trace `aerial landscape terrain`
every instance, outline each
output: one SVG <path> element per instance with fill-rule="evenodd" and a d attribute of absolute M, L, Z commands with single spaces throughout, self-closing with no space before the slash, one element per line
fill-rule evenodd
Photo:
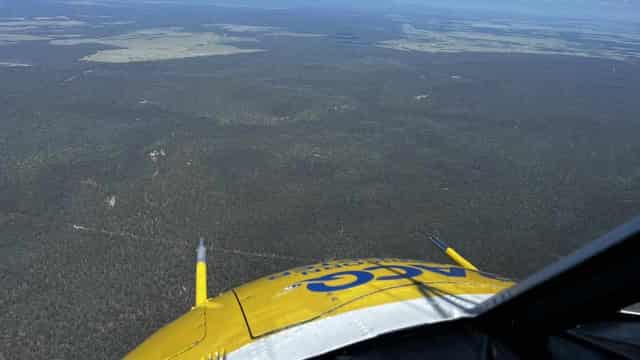
<path fill-rule="evenodd" d="M 423 235 L 436 233 L 484 270 L 518 280 L 573 251 L 640 212 L 640 21 L 531 16 L 488 11 L 456 11 L 415 7 L 323 8 L 244 2 L 110 1 L 0 2 L 0 290 L 0 359 L 118 359 L 164 324 L 188 310 L 194 301 L 193 279 L 196 241 L 204 236 L 209 252 L 209 294 L 215 294 L 253 279 L 296 266 L 331 259 L 362 257 L 394 257 L 449 262 Z"/>

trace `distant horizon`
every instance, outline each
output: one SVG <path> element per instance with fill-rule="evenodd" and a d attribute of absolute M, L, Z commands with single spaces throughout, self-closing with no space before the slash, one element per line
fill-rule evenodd
<path fill-rule="evenodd" d="M 431 9 L 458 11 L 486 12 L 507 15 L 561 18 L 590 19 L 600 21 L 618 21 L 622 20 L 640 24 L 640 1 L 632 0 L 599 1 L 593 0 L 573 0 L 543 1 L 521 0 L 462 0 L 454 2 L 439 0 L 428 1 L 424 0 L 392 0 L 388 1 L 362 0 L 341 1 L 337 0 L 196 0 L 189 1 L 183 0 L 32 0 L 0 0 L 0 8 L 10 9 L 16 6 L 24 10 L 30 7 L 40 8 L 44 5 L 65 5 L 77 7 L 88 7 L 120 4 L 124 6 L 137 4 L 160 5 L 212 5 L 228 7 L 243 7 L 265 9 L 306 8 L 344 8 L 356 10 L 366 10 L 390 12 L 407 10 L 418 11 L 424 11 Z"/>

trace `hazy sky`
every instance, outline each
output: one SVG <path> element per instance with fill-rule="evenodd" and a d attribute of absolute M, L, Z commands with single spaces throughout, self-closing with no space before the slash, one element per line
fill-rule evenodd
<path fill-rule="evenodd" d="M 501 12 L 543 16 L 620 19 L 640 21 L 640 0 L 208 0 L 215 2 L 258 5 L 267 6 L 307 6 L 348 7 L 382 9 L 416 7 L 435 7 L 456 10 L 466 9 L 496 11 Z M 194 0 L 198 1 L 209 1 L 207 0 Z"/>
<path fill-rule="evenodd" d="M 429 4 L 434 6 L 454 8 L 484 9 L 488 10 L 520 13 L 526 15 L 545 15 L 550 16 L 573 17 L 618 18 L 623 18 L 640 21 L 640 1 L 636 0 L 458 0 L 454 1 L 440 0 L 427 1 L 425 0 L 393 0 L 398 3 Z"/>
<path fill-rule="evenodd" d="M 49 3 L 70 3 L 74 2 L 97 3 L 112 3 L 116 2 L 130 4 L 135 2 L 142 3 L 169 3 L 202 4 L 202 3 L 271 8 L 288 7 L 345 7 L 387 11 L 416 10 L 434 7 L 456 11 L 467 10 L 486 11 L 524 15 L 582 18 L 607 19 L 613 20 L 622 19 L 640 23 L 640 0 L 0 0 L 0 10 L 19 4 L 23 9 L 26 4 Z"/>
<path fill-rule="evenodd" d="M 347 5 L 362 8 L 414 7 L 435 7 L 456 10 L 467 9 L 517 13 L 524 15 L 534 15 L 564 17 L 585 17 L 634 20 L 640 22 L 640 0 L 279 0 L 278 3 L 286 3 L 299 5 L 304 4 L 316 6 L 320 5 L 343 6 Z M 228 2 L 256 2 L 269 3 L 269 0 L 224 0 Z"/>

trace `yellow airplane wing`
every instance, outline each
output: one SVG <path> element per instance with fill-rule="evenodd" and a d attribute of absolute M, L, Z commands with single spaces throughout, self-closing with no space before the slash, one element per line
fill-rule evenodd
<path fill-rule="evenodd" d="M 289 270 L 259 279 L 198 304 L 188 313 L 159 331 L 128 355 L 125 359 L 246 359 L 275 358 L 268 353 L 275 352 L 280 359 L 301 359 L 315 356 L 386 333 L 408 328 L 467 316 L 470 309 L 513 283 L 478 271 L 457 266 L 437 264 L 415 260 L 393 259 L 356 259 L 330 261 Z"/>
<path fill-rule="evenodd" d="M 487 358 L 498 359 L 529 358 L 640 358 L 640 314 L 619 309 L 637 302 L 640 297 L 640 288 L 632 285 L 637 267 L 631 256 L 640 252 L 640 218 L 637 218 L 517 284 L 481 271 L 437 238 L 430 239 L 460 266 L 444 265 L 415 260 L 384 258 L 338 260 L 319 263 L 274 274 L 231 290 L 213 298 L 207 298 L 204 244 L 199 245 L 196 269 L 196 304 L 189 312 L 156 333 L 127 355 L 125 359 L 253 359 L 307 359 L 321 356 L 327 359 L 346 358 L 342 354 L 357 354 L 352 358 L 421 358 L 446 354 L 448 358 Z"/>

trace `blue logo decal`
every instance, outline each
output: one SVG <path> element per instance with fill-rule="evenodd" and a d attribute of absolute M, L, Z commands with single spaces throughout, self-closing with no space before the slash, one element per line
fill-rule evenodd
<path fill-rule="evenodd" d="M 316 292 L 326 292 L 337 291 L 355 287 L 373 280 L 374 275 L 365 271 L 344 271 L 342 272 L 338 272 L 313 279 L 303 280 L 307 283 L 307 289 Z M 338 280 L 345 278 L 346 277 L 354 277 L 352 282 L 345 284 L 334 286 L 327 285 L 326 282 Z"/>
<path fill-rule="evenodd" d="M 319 272 L 334 269 L 338 270 L 342 267 L 369 263 L 373 265 L 360 270 L 341 271 L 297 282 L 291 285 L 295 287 L 305 284 L 307 289 L 314 292 L 327 292 L 338 291 L 353 288 L 367 283 L 371 281 L 389 281 L 415 278 L 421 276 L 425 271 L 447 277 L 462 278 L 467 276 L 468 270 L 460 267 L 431 265 L 426 263 L 388 259 L 374 259 L 370 260 L 346 260 L 316 264 L 298 268 L 269 276 L 267 280 L 275 280 L 296 275 L 306 276 Z M 476 273 L 486 277 L 504 281 L 504 279 L 480 271 Z M 385 270 L 387 272 L 376 275 L 376 271 Z M 330 285 L 337 283 L 341 285 Z"/>
<path fill-rule="evenodd" d="M 464 268 L 450 267 L 441 267 L 431 266 L 416 264 L 412 264 L 412 266 L 429 271 L 435 273 L 449 277 L 466 277 L 466 272 Z"/>
<path fill-rule="evenodd" d="M 377 277 L 376 280 L 395 280 L 412 278 L 421 275 L 422 271 L 413 267 L 398 265 L 381 265 L 377 266 L 370 267 L 363 269 L 366 271 L 371 271 L 381 269 L 388 269 L 393 272 L 396 272 L 393 270 L 399 270 L 397 275 L 393 275 L 383 276 Z"/>

